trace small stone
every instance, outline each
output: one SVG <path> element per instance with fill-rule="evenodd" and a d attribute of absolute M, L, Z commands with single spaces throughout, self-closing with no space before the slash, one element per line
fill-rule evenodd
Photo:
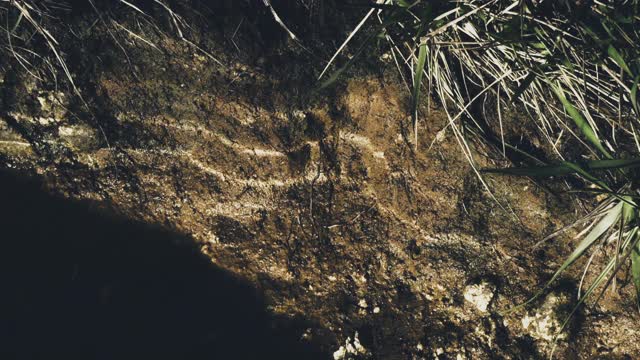
<path fill-rule="evenodd" d="M 380 313 L 380 309 L 377 305 L 375 308 L 374 306 L 373 313 L 376 314 Z"/>
<path fill-rule="evenodd" d="M 300 121 L 305 119 L 306 115 L 303 111 L 299 110 L 294 110 L 292 113 L 292 114 L 295 119 Z"/>
<path fill-rule="evenodd" d="M 465 300 L 466 300 L 472 304 L 481 312 L 487 312 L 488 307 L 494 295 L 494 289 L 493 285 L 484 281 L 479 284 L 470 285 L 465 288 L 464 295 Z"/>
<path fill-rule="evenodd" d="M 346 359 L 352 357 L 346 355 L 365 355 L 369 353 L 360 342 L 358 336 L 358 332 L 355 332 L 353 340 L 348 336 L 346 340 L 344 346 L 340 346 L 340 348 L 333 353 L 334 360 L 339 360 Z"/>
<path fill-rule="evenodd" d="M 522 326 L 534 339 L 552 342 L 561 326 L 561 318 L 567 314 L 561 314 L 562 304 L 568 300 L 562 296 L 553 293 L 548 296 L 541 307 L 537 309 L 535 313 L 525 315 L 521 320 Z M 567 338 L 565 333 L 559 335 L 559 339 Z"/>
<path fill-rule="evenodd" d="M 357 354 L 366 354 L 367 352 L 367 351 L 361 344 L 358 337 L 358 332 L 356 332 L 354 336 L 354 339 L 353 344 Z"/>
<path fill-rule="evenodd" d="M 39 117 L 37 120 L 40 125 L 47 126 L 57 122 L 58 121 L 54 118 L 50 117 Z"/>
<path fill-rule="evenodd" d="M 345 358 L 346 354 L 346 350 L 344 346 L 340 346 L 340 348 L 336 351 L 333 354 L 333 356 L 334 360 L 341 360 Z"/>

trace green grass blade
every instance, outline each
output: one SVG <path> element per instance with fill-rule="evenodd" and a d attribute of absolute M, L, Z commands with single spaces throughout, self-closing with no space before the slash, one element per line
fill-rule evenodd
<path fill-rule="evenodd" d="M 336 82 L 345 70 L 347 70 L 355 61 L 360 55 L 363 51 L 367 44 L 374 36 L 370 35 L 360 46 L 350 59 L 341 67 L 337 70 L 326 80 L 319 85 L 316 91 L 324 90 L 326 88 L 330 86 Z"/>
<path fill-rule="evenodd" d="M 624 168 L 640 167 L 640 158 L 632 158 L 630 159 L 613 159 L 589 161 L 579 165 L 570 162 L 566 162 L 556 165 L 532 167 L 508 168 L 494 168 L 482 169 L 483 172 L 504 174 L 520 176 L 541 177 L 559 176 L 577 173 L 587 177 L 590 181 L 598 182 L 599 180 L 585 172 L 588 170 L 608 170 Z"/>
<path fill-rule="evenodd" d="M 417 148 L 417 121 L 418 109 L 421 91 L 422 79 L 427 56 L 427 45 L 428 44 L 424 43 L 419 46 L 418 62 L 414 71 L 414 80 L 413 85 L 414 85 L 412 97 L 412 118 L 414 130 L 415 141 L 415 145 Z"/>
<path fill-rule="evenodd" d="M 608 49 L 607 51 L 610 57 L 630 76 L 635 77 L 619 52 L 616 49 L 613 45 L 609 45 Z"/>
<path fill-rule="evenodd" d="M 498 173 L 503 174 L 520 176 L 541 177 L 546 177 L 568 175 L 576 172 L 563 164 L 562 165 L 548 166 L 531 167 L 513 168 L 496 168 L 482 169 L 481 172 L 494 173 Z"/>
<path fill-rule="evenodd" d="M 605 267 L 594 280 L 583 295 L 579 300 L 574 306 L 572 310 L 569 314 L 565 319 L 554 337 L 554 341 L 557 341 L 558 337 L 566 327 L 572 317 L 581 305 L 592 295 L 595 290 L 605 279 L 607 275 L 610 271 L 614 269 L 616 262 L 616 257 L 611 257 L 609 261 Z M 627 239 L 624 244 L 628 246 L 629 242 L 634 238 L 637 232 L 634 231 Z M 633 244 L 637 246 L 637 241 Z"/>
<path fill-rule="evenodd" d="M 602 188 L 611 191 L 611 188 L 603 181 L 599 179 L 592 175 L 584 169 L 579 165 L 574 163 L 568 162 L 564 162 L 565 165 L 570 168 L 574 170 L 574 171 L 585 179 L 589 181 L 594 184 L 596 184 Z"/>
<path fill-rule="evenodd" d="M 624 204 L 622 213 L 623 215 L 623 220 L 625 224 L 632 224 L 637 218 L 637 207 L 633 205 L 630 204 L 632 204 L 631 197 L 629 196 L 622 196 L 626 201 L 629 201 Z"/>
<path fill-rule="evenodd" d="M 638 108 L 637 99 L 638 85 L 640 81 L 640 76 L 637 76 L 634 81 L 634 83 L 630 91 L 630 97 L 633 109 L 635 110 L 636 114 L 636 115 L 640 117 L 640 109 Z"/>
<path fill-rule="evenodd" d="M 557 271 L 545 287 L 547 287 L 560 276 L 561 273 L 583 255 L 586 250 L 599 238 L 608 230 L 615 225 L 622 211 L 624 202 L 620 202 L 611 209 L 589 233 L 574 250 Z"/>
<path fill-rule="evenodd" d="M 427 52 L 427 44 L 420 44 L 419 48 L 418 61 L 415 69 L 414 78 L 414 87 L 412 97 L 413 95 L 413 111 L 416 112 L 419 101 L 421 84 L 422 80 L 424 67 L 426 62 Z"/>
<path fill-rule="evenodd" d="M 618 193 L 611 191 L 600 189 L 582 189 L 578 190 L 571 190 L 563 191 L 570 194 L 577 193 L 587 193 L 599 195 L 602 194 L 613 195 L 617 195 L 623 198 L 631 199 L 640 198 L 640 195 L 636 194 L 626 193 Z M 636 204 L 630 201 L 629 202 L 633 207 Z"/>
<path fill-rule="evenodd" d="M 623 206 L 623 202 L 620 202 L 607 212 L 607 213 L 580 243 L 572 253 L 554 274 L 550 280 L 532 297 L 524 303 L 513 308 L 504 313 L 505 314 L 511 313 L 529 304 L 539 298 L 552 283 L 559 278 L 562 273 L 578 259 L 582 256 L 587 249 L 608 230 L 615 225 L 622 211 Z"/>
<path fill-rule="evenodd" d="M 612 169 L 627 168 L 631 168 L 640 166 L 640 158 L 631 158 L 629 159 L 611 159 L 590 161 L 586 163 L 586 167 L 593 170 Z"/>
<path fill-rule="evenodd" d="M 588 123 L 576 108 L 568 101 L 563 92 L 561 88 L 557 86 L 551 85 L 554 92 L 559 99 L 562 103 L 564 107 L 588 141 L 592 143 L 605 157 L 611 159 L 612 157 L 608 152 L 603 146 L 595 133 L 591 127 Z"/>
<path fill-rule="evenodd" d="M 631 269 L 633 281 L 636 291 L 636 302 L 640 311 L 640 242 L 632 249 L 631 260 Z"/>
<path fill-rule="evenodd" d="M 621 266 L 619 263 L 616 268 L 617 257 L 612 256 L 606 266 L 599 274 L 573 308 L 562 324 L 554 339 L 555 342 L 558 337 L 567 326 L 571 318 L 582 304 L 590 297 L 598 286 L 602 283 L 609 272 L 613 269 L 614 273 L 610 276 L 614 276 Z M 632 249 L 636 249 L 640 245 L 638 233 L 638 229 L 636 226 L 626 238 L 621 248 L 625 248 L 631 244 Z M 630 250 L 632 257 L 634 250 Z M 629 253 L 625 254 L 629 256 Z"/>

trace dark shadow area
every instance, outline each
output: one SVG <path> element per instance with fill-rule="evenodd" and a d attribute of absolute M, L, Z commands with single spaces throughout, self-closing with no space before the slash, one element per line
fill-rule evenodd
<path fill-rule="evenodd" d="M 300 341 L 302 323 L 293 326 L 268 314 L 260 296 L 252 287 L 213 265 L 209 259 L 201 255 L 190 238 L 164 230 L 114 216 L 90 203 L 78 203 L 47 195 L 38 183 L 30 182 L 0 171 L 0 359 L 319 359 L 328 357 Z"/>

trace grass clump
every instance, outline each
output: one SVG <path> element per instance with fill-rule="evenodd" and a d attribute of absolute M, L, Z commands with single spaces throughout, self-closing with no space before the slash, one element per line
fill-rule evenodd
<path fill-rule="evenodd" d="M 207 57 L 218 65 L 223 66 L 217 58 L 188 39 L 186 34 L 190 28 L 189 24 L 163 0 L 116 0 L 112 1 L 80 0 L 55 1 L 51 0 L 0 0 L 0 39 L 0 54 L 7 59 L 13 59 L 17 66 L 33 77 L 41 81 L 53 80 L 57 86 L 60 71 L 71 91 L 82 98 L 81 92 L 77 85 L 67 60 L 65 42 L 70 37 L 80 38 L 83 33 L 88 33 L 100 27 L 100 31 L 106 31 L 108 35 L 122 51 L 123 58 L 129 58 L 123 45 L 129 40 L 161 52 L 158 45 L 142 32 L 143 25 L 149 25 L 160 34 L 166 35 L 157 24 L 158 17 L 162 16 L 172 31 L 179 39 Z M 94 18 L 85 28 L 73 27 L 65 21 L 80 14 L 88 14 L 87 18 Z M 116 18 L 115 13 L 124 13 L 132 16 L 132 21 L 126 23 Z M 148 9 L 153 9 L 154 13 L 150 14 Z"/>
<path fill-rule="evenodd" d="M 484 169 L 489 172 L 532 177 L 550 177 L 560 182 L 562 176 L 579 176 L 589 187 L 578 190 L 592 192 L 600 201 L 593 211 L 576 223 L 583 228 L 580 242 L 552 277 L 527 304 L 539 297 L 568 268 L 582 257 L 589 257 L 584 273 L 588 272 L 597 250 L 612 249 L 591 283 L 585 284 L 583 274 L 576 308 L 589 298 L 599 299 L 608 286 L 615 286 L 616 274 L 626 266 L 632 274 L 640 309 L 640 242 L 638 208 L 640 197 L 637 168 L 640 163 L 640 143 L 637 129 L 640 125 L 640 110 L 637 99 L 640 74 L 640 14 L 638 1 L 537 1 L 533 0 L 441 1 L 378 0 L 370 9 L 327 66 L 327 68 L 366 23 L 388 42 L 391 53 L 411 92 L 413 99 L 413 125 L 416 145 L 418 140 L 418 103 L 424 91 L 428 100 L 432 95 L 440 102 L 449 119 L 448 129 L 453 133 L 471 164 L 476 169 L 468 138 L 490 139 L 494 135 L 488 132 L 488 127 L 499 129 L 498 136 L 502 154 L 512 149 L 532 159 L 530 166 L 504 169 Z M 527 120 L 535 126 L 536 136 L 545 140 L 555 162 L 551 164 L 540 161 L 505 140 L 503 111 L 514 107 L 528 114 Z M 474 109 L 485 103 L 489 97 L 494 101 L 492 116 L 485 116 Z"/>

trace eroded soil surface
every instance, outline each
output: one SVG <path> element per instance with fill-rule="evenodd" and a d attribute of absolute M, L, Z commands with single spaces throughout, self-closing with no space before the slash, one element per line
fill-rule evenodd
<path fill-rule="evenodd" d="M 527 309 L 504 316 L 499 313 L 526 300 L 546 281 L 568 252 L 568 236 L 532 250 L 536 241 L 572 221 L 574 205 L 525 179 L 487 177 L 493 196 L 482 185 L 447 128 L 447 116 L 434 107 L 420 124 L 420 142 L 415 150 L 410 127 L 409 96 L 392 63 L 380 62 L 377 70 L 365 69 L 325 92 L 313 93 L 315 75 L 324 64 L 284 39 L 259 51 L 251 47 L 252 31 L 240 29 L 233 45 L 229 40 L 237 18 L 228 19 L 229 26 L 195 34 L 224 65 L 219 64 L 183 41 L 142 28 L 157 50 L 129 37 L 121 44 L 129 54 L 127 59 L 105 33 L 97 31 L 75 51 L 83 55 L 99 48 L 103 63 L 92 67 L 78 62 L 74 69 L 90 113 L 73 93 L 33 79 L 9 63 L 3 69 L 3 109 L 0 124 L 0 163 L 3 169 L 18 169 L 46 180 L 49 191 L 74 199 L 92 199 L 130 218 L 161 226 L 191 236 L 212 262 L 250 282 L 265 296 L 268 309 L 299 333 L 300 342 L 312 343 L 330 358 L 431 359 L 543 358 L 550 353 L 552 336 L 571 306 L 580 272 L 569 273 L 546 297 Z M 638 316 L 627 296 L 578 314 L 555 351 L 559 358 L 638 358 Z M 472 145 L 479 166 L 501 166 L 479 145 Z"/>

